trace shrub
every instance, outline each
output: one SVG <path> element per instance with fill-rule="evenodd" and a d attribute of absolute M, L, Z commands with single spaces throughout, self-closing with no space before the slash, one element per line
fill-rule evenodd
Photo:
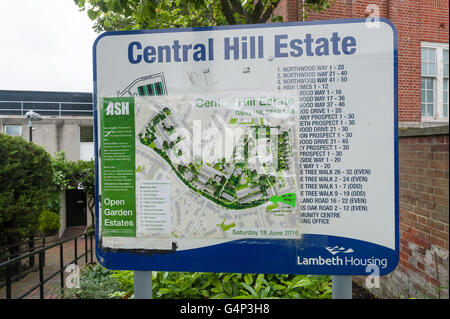
<path fill-rule="evenodd" d="M 26 141 L 20 137 L 12 137 L 4 134 L 0 134 L 0 241 L 0 245 L 5 244 L 14 244 L 18 238 L 29 236 L 38 230 L 40 213 L 44 210 L 50 194 L 53 172 L 50 155 L 41 147 Z"/>
<path fill-rule="evenodd" d="M 152 271 L 152 291 L 154 299 L 225 299 L 229 298 L 238 299 L 267 298 L 274 299 L 331 299 L 331 276 L 326 276 L 270 274 L 209 273 L 189 272 L 161 272 Z M 107 270 L 99 265 L 84 270 L 81 275 L 80 290 L 72 289 L 72 296 L 79 298 L 134 298 L 134 271 L 115 271 Z"/>
<path fill-rule="evenodd" d="M 228 298 L 239 299 L 267 298 L 310 299 L 325 299 L 331 297 L 331 281 L 329 276 L 291 275 L 282 274 L 278 275 L 272 274 L 249 274 L 227 273 L 192 273 L 158 272 L 156 280 L 153 281 L 153 291 L 155 298 L 167 299 L 168 298 L 197 298 L 220 299 Z"/>
<path fill-rule="evenodd" d="M 120 282 L 111 276 L 113 272 L 99 265 L 89 266 L 82 270 L 80 274 L 80 288 L 66 288 L 64 291 L 64 299 L 104 299 L 111 298 L 108 296 L 120 290 L 121 286 Z"/>
<path fill-rule="evenodd" d="M 219 299 L 230 298 L 239 299 L 266 298 L 311 299 L 326 299 L 331 298 L 331 280 L 329 276 L 293 275 L 279 274 L 281 275 L 266 274 L 210 273 L 188 272 L 152 272 L 152 288 L 153 298 L 158 299 L 171 299 L 175 298 L 200 299 Z M 134 292 L 133 281 L 133 271 L 114 271 L 112 276 L 121 283 L 121 289 L 120 291 L 110 295 L 110 297 L 119 297 L 132 298 Z"/>
<path fill-rule="evenodd" d="M 47 201 L 46 208 L 47 209 L 53 212 L 58 213 L 60 212 L 61 206 L 61 202 L 60 195 L 58 191 L 56 191 L 51 193 Z"/>
<path fill-rule="evenodd" d="M 41 214 L 39 218 L 39 228 L 40 232 L 44 235 L 52 235 L 56 233 L 59 230 L 60 226 L 60 216 L 56 213 L 48 210 L 44 210 Z"/>
<path fill-rule="evenodd" d="M 111 297 L 132 298 L 134 297 L 134 272 L 132 271 L 115 271 L 111 274 L 113 278 L 120 282 L 121 287 L 119 292 L 115 292 L 117 293 L 110 296 Z M 155 273 L 154 271 L 152 274 Z"/>

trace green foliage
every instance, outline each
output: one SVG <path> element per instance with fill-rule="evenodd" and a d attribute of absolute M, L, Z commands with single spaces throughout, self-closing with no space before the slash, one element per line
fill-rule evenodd
<path fill-rule="evenodd" d="M 76 161 L 70 161 L 66 159 L 64 151 L 60 152 L 57 152 L 52 160 L 53 172 L 53 183 L 57 189 L 61 190 L 76 188 L 81 184 L 84 188 L 86 193 L 90 194 L 94 194 L 94 160 L 86 161 L 82 160 Z"/>
<path fill-rule="evenodd" d="M 59 230 L 60 226 L 60 216 L 56 213 L 52 211 L 46 210 L 44 210 L 41 214 L 39 218 L 39 229 L 42 234 L 47 235 L 51 235 L 55 233 Z"/>
<path fill-rule="evenodd" d="M 121 290 L 121 283 L 111 276 L 113 272 L 99 265 L 89 266 L 82 270 L 80 274 L 80 288 L 66 288 L 64 292 L 64 298 L 69 299 L 105 299 L 109 298 L 109 295 Z"/>
<path fill-rule="evenodd" d="M 211 273 L 185 272 L 152 272 L 153 286 L 153 297 L 159 299 L 187 298 L 198 299 L 222 299 L 226 298 L 241 299 L 263 298 L 314 299 L 324 299 L 331 298 L 331 283 L 330 276 L 286 275 L 263 274 Z M 121 283 L 121 290 L 110 295 L 110 297 L 122 297 L 129 298 L 133 296 L 133 271 L 115 271 L 111 276 Z"/>
<path fill-rule="evenodd" d="M 53 182 L 54 186 L 58 191 L 62 191 L 66 189 L 69 185 L 69 179 L 67 176 L 71 170 L 70 162 L 66 162 L 64 150 L 56 153 L 52 159 L 53 175 Z"/>
<path fill-rule="evenodd" d="M 319 277 L 300 275 L 243 274 L 207 273 L 176 273 L 160 272 L 158 275 L 154 288 L 154 293 L 157 298 L 209 298 L 213 299 L 234 298 L 238 299 L 243 298 L 247 299 L 256 298 L 329 298 L 331 291 L 331 285 L 328 277 Z"/>
<path fill-rule="evenodd" d="M 37 230 L 39 217 L 46 206 L 47 200 L 51 194 L 52 176 L 53 172 L 52 168 L 50 155 L 41 147 L 26 141 L 19 137 L 12 137 L 4 134 L 0 134 L 0 148 L 1 152 L 0 161 L 0 243 L 12 243 L 17 238 L 28 236 L 32 234 Z"/>
<path fill-rule="evenodd" d="M 47 198 L 46 209 L 47 209 L 53 212 L 58 213 L 60 212 L 61 206 L 61 202 L 60 195 L 58 191 L 53 191 L 55 192 L 50 193 L 48 199 Z"/>
<path fill-rule="evenodd" d="M 260 0 L 256 2 L 244 0 L 153 0 L 146 1 L 135 0 L 74 0 L 75 4 L 79 7 L 81 11 L 86 10 L 88 17 L 95 22 L 94 28 L 96 32 L 107 31 L 185 27 L 190 27 L 244 24 L 275 22 L 282 22 L 282 17 L 275 15 L 274 10 L 281 0 Z M 329 6 L 329 0 L 303 0 L 304 12 L 319 11 Z"/>
<path fill-rule="evenodd" d="M 303 4 L 303 18 L 307 18 L 307 17 L 310 12 L 314 12 L 318 13 L 330 7 L 330 1 L 328 0 L 314 0 L 310 1 L 304 1 Z M 332 0 L 333 3 L 336 0 Z"/>
<path fill-rule="evenodd" d="M 186 299 L 225 299 L 229 298 L 238 299 L 268 298 L 273 299 L 331 299 L 331 280 L 330 276 L 255 274 L 219 273 L 177 272 L 153 272 L 152 274 L 152 291 L 154 299 L 175 299 L 179 298 Z M 66 298 L 134 298 L 134 271 L 110 271 L 99 265 L 87 268 L 81 272 L 80 289 L 67 289 Z"/>
<path fill-rule="evenodd" d="M 121 285 L 121 288 L 119 294 L 111 295 L 110 297 L 120 296 L 123 298 L 129 298 L 133 297 L 134 293 L 134 272 L 132 271 L 114 271 L 112 275 L 112 277 L 118 281 Z"/>
<path fill-rule="evenodd" d="M 53 182 L 54 188 L 58 191 L 77 188 L 81 186 L 83 190 L 88 196 L 88 205 L 91 216 L 91 220 L 94 220 L 94 213 L 95 181 L 94 160 L 86 161 L 82 160 L 76 161 L 70 161 L 65 158 L 65 153 L 62 151 L 56 153 L 52 159 L 53 175 Z M 50 210 L 52 206 L 51 197 L 47 206 Z M 59 199 L 54 198 L 55 202 L 53 207 L 59 204 Z"/>

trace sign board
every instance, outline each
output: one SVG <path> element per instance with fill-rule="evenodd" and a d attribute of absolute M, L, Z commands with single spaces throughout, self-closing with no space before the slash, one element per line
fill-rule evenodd
<path fill-rule="evenodd" d="M 390 273 L 398 263 L 397 57 L 397 37 L 395 27 L 386 19 L 372 26 L 363 19 L 348 20 L 178 29 L 108 32 L 99 36 L 94 45 L 94 75 L 95 131 L 97 186 L 96 192 L 97 258 L 104 267 L 115 269 L 221 272 L 363 275 L 376 266 L 380 275 Z"/>

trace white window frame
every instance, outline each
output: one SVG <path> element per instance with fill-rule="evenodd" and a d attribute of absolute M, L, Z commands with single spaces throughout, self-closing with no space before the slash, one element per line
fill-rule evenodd
<path fill-rule="evenodd" d="M 22 136 L 22 125 L 18 124 L 5 124 L 4 127 L 4 133 L 11 136 Z M 19 127 L 19 135 L 11 135 L 7 133 L 7 127 Z"/>
<path fill-rule="evenodd" d="M 428 48 L 435 49 L 436 55 L 436 75 L 434 78 L 434 116 L 432 117 L 422 115 L 422 122 L 448 122 L 449 120 L 448 113 L 446 118 L 443 115 L 443 78 L 444 80 L 443 71 L 443 49 L 449 49 L 449 44 L 447 43 L 421 42 L 421 48 Z M 421 80 L 423 77 L 421 71 Z"/>

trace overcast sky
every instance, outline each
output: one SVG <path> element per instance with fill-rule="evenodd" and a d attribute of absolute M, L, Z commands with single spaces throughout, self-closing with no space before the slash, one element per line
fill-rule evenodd
<path fill-rule="evenodd" d="M 79 11 L 73 0 L 0 0 L 0 90 L 24 90 L 57 91 L 92 92 L 92 45 L 98 35 L 92 29 L 93 22 L 88 18 L 86 12 Z"/>

